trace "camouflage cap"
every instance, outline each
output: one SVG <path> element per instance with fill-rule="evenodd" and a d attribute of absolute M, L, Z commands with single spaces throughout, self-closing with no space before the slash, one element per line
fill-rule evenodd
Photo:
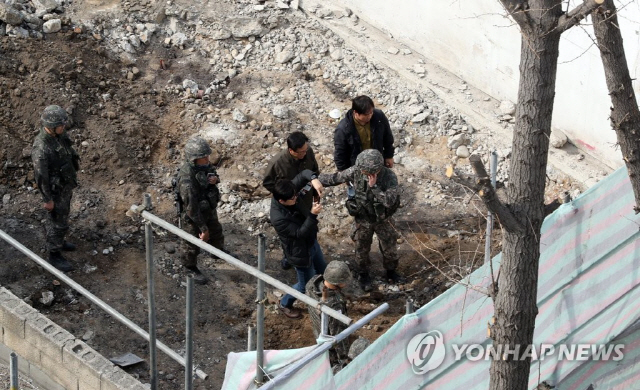
<path fill-rule="evenodd" d="M 382 154 L 376 149 L 367 149 L 358 154 L 358 155 L 355 163 L 356 167 L 365 172 L 373 174 L 378 172 L 384 165 L 384 160 Z"/>
<path fill-rule="evenodd" d="M 43 126 L 50 129 L 66 124 L 68 120 L 68 116 L 66 111 L 57 105 L 51 105 L 46 107 L 41 116 L 41 121 Z"/>
<path fill-rule="evenodd" d="M 190 161 L 191 161 L 209 156 L 213 152 L 207 141 L 200 137 L 195 137 L 188 140 L 185 145 L 185 158 Z"/>
<path fill-rule="evenodd" d="M 331 261 L 327 266 L 323 274 L 324 280 L 334 285 L 345 284 L 349 282 L 351 275 L 348 265 L 344 262 L 340 261 Z"/>

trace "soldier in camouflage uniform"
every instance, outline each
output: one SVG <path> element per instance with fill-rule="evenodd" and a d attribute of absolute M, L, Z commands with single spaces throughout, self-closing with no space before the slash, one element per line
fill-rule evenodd
<path fill-rule="evenodd" d="M 332 174 L 320 174 L 319 179 L 323 186 L 333 186 L 347 182 L 354 182 L 355 196 L 347 200 L 346 206 L 349 213 L 355 220 L 355 228 L 351 236 L 356 244 L 356 261 L 359 268 L 359 281 L 364 291 L 372 291 L 371 278 L 369 274 L 370 261 L 369 255 L 374 233 L 377 235 L 387 278 L 397 283 L 403 279 L 395 272 L 398 264 L 397 241 L 398 235 L 395 229 L 392 217 L 400 203 L 398 182 L 395 173 L 384 165 L 383 155 L 377 149 L 368 149 L 358 154 L 355 165 L 343 171 Z"/>
<path fill-rule="evenodd" d="M 350 270 L 345 262 L 337 261 L 332 261 L 327 266 L 323 274 L 316 275 L 310 279 L 306 286 L 306 295 L 316 300 L 323 302 L 327 307 L 340 311 L 347 316 L 346 300 L 341 290 L 347 285 L 351 278 Z M 330 355 L 332 365 L 339 364 L 346 359 L 348 354 L 348 344 L 346 339 L 335 345 L 331 350 Z M 317 339 L 321 335 L 321 313 L 317 308 L 309 307 L 309 316 L 311 320 L 314 334 Z M 348 326 L 330 316 L 328 323 L 328 335 L 335 336 L 347 328 Z"/>
<path fill-rule="evenodd" d="M 73 271 L 73 266 L 62 256 L 61 251 L 71 251 L 76 249 L 74 245 L 64 240 L 65 236 L 69 229 L 68 222 L 73 189 L 77 186 L 77 172 L 79 168 L 79 156 L 72 146 L 72 141 L 65 132 L 65 128 L 68 118 L 66 111 L 57 105 L 52 105 L 45 108 L 41 117 L 42 127 L 34 142 L 31 155 L 33 160 L 36 182 L 44 203 L 44 207 L 48 212 L 46 227 L 47 247 L 49 254 L 49 263 L 63 272 Z"/>
<path fill-rule="evenodd" d="M 214 166 L 210 163 L 209 158 L 212 151 L 207 141 L 197 136 L 187 141 L 185 147 L 186 162 L 181 166 L 178 178 L 179 200 L 183 206 L 181 216 L 183 223 L 183 229 L 195 236 L 219 249 L 224 251 L 224 238 L 222 226 L 218 220 L 217 205 L 220 199 L 220 193 L 217 187 L 219 177 Z M 186 241 L 182 241 L 185 253 L 183 260 L 184 267 L 194 274 L 194 282 L 201 284 L 206 284 L 208 280 L 197 267 L 197 257 L 200 252 L 198 247 Z"/>

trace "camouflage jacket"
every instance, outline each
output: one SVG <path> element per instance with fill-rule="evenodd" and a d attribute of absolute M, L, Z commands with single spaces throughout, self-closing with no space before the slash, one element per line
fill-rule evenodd
<path fill-rule="evenodd" d="M 332 290 L 325 287 L 323 275 L 314 275 L 306 285 L 306 295 L 316 300 L 321 301 L 329 308 L 340 311 L 347 316 L 346 298 L 340 290 Z M 309 307 L 308 309 L 315 338 L 319 337 L 321 328 L 321 314 L 319 310 Z M 328 334 L 334 336 L 346 329 L 347 325 L 329 316 L 328 327 Z M 346 340 L 335 345 L 336 350 L 341 358 L 346 358 L 348 351 L 348 346 Z M 326 288 L 326 300 L 322 299 L 322 290 Z"/>
<path fill-rule="evenodd" d="M 181 217 L 192 222 L 203 232 L 208 231 L 207 221 L 216 215 L 216 208 L 220 198 L 220 193 L 217 185 L 209 185 L 207 176 L 211 173 L 217 176 L 217 172 L 214 166 L 210 165 L 205 168 L 198 168 L 189 162 L 185 162 L 181 167 L 178 176 L 178 187 L 180 200 L 182 204 L 182 213 Z"/>
<path fill-rule="evenodd" d="M 393 215 L 399 206 L 400 202 L 400 197 L 397 177 L 393 171 L 387 167 L 383 167 L 378 174 L 376 183 L 373 187 L 369 187 L 367 176 L 360 171 L 355 165 L 343 171 L 332 174 L 321 174 L 318 178 L 321 183 L 325 186 L 334 186 L 342 183 L 349 182 L 353 183 L 355 191 L 355 195 L 353 199 L 347 200 L 347 207 L 349 214 L 353 216 L 357 219 L 362 219 L 374 223 L 380 222 L 385 220 Z"/>
<path fill-rule="evenodd" d="M 69 187 L 73 188 L 77 186 L 77 172 L 79 169 L 79 156 L 72 146 L 72 142 L 66 133 L 55 136 L 51 135 L 41 128 L 40 133 L 36 136 L 31 153 L 34 169 L 36 183 L 45 203 L 51 201 L 54 195 L 61 192 L 63 187 Z"/>

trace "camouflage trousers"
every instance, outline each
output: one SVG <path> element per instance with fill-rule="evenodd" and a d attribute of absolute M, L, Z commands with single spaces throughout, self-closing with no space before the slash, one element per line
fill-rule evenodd
<path fill-rule="evenodd" d="M 46 231 L 47 249 L 51 252 L 57 252 L 61 250 L 63 246 L 65 236 L 69 229 L 68 221 L 70 212 L 70 207 L 73 189 L 71 186 L 64 186 L 60 192 L 53 194 L 54 207 L 52 211 L 48 212 L 48 216 L 45 227 Z"/>
<path fill-rule="evenodd" d="M 220 250 L 224 250 L 224 238 L 222 226 L 218 220 L 217 213 L 216 213 L 206 220 L 209 232 L 209 239 L 208 243 Z M 192 268 L 197 266 L 197 257 L 200 252 L 200 248 L 182 239 L 182 244 L 184 253 L 184 257 L 182 259 L 183 265 L 188 268 Z M 200 229 L 187 218 L 183 218 L 183 229 L 194 236 L 199 238 Z"/>
<path fill-rule="evenodd" d="M 394 222 L 391 217 L 382 222 L 374 223 L 356 218 L 355 225 L 351 235 L 352 240 L 356 243 L 356 262 L 360 272 L 368 272 L 370 267 L 370 252 L 374 233 L 376 234 L 379 242 L 379 248 L 383 258 L 383 266 L 385 270 L 395 270 L 398 265 L 397 239 L 400 237 L 394 228 Z"/>

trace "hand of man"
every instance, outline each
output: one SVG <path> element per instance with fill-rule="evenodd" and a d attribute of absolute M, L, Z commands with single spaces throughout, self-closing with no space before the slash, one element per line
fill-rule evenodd
<path fill-rule="evenodd" d="M 208 183 L 212 185 L 218 184 L 219 180 L 218 176 L 209 176 L 208 179 Z"/>
<path fill-rule="evenodd" d="M 316 202 L 315 201 L 312 205 L 311 212 L 312 214 L 317 215 L 322 211 L 323 207 L 320 203 Z"/>
<path fill-rule="evenodd" d="M 385 159 L 385 166 L 389 168 L 393 168 L 394 164 L 394 159 L 392 158 L 394 157 Z"/>
<path fill-rule="evenodd" d="M 318 179 L 314 179 L 311 181 L 311 185 L 313 186 L 317 193 L 319 197 L 322 197 L 324 192 L 324 188 L 320 181 Z"/>
<path fill-rule="evenodd" d="M 47 211 L 51 212 L 54 208 L 54 202 L 55 201 L 51 200 L 48 202 L 43 204 L 44 207 Z"/>
<path fill-rule="evenodd" d="M 369 187 L 373 187 L 376 184 L 377 180 L 377 173 L 375 174 L 369 174 L 367 175 L 368 179 L 368 183 Z"/>
<path fill-rule="evenodd" d="M 207 242 L 208 242 L 210 237 L 209 235 L 209 231 L 208 230 L 204 232 L 199 234 L 199 237 L 202 241 Z"/>

